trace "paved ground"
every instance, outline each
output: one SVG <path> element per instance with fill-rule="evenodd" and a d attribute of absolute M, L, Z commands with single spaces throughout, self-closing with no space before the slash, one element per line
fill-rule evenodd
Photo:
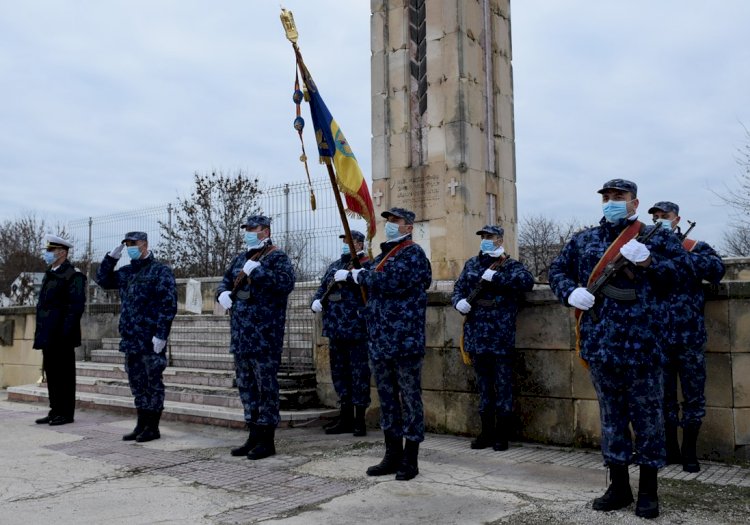
<path fill-rule="evenodd" d="M 420 451 L 420 476 L 409 482 L 398 482 L 391 477 L 369 478 L 363 474 L 367 466 L 378 462 L 383 452 L 380 432 L 372 430 L 366 438 L 327 436 L 317 427 L 280 429 L 277 434 L 277 456 L 257 462 L 229 456 L 228 449 L 244 441 L 244 431 L 170 422 L 162 424 L 162 439 L 142 445 L 120 440 L 121 435 L 131 430 L 134 421 L 98 411 L 78 411 L 75 424 L 56 427 L 34 425 L 34 419 L 46 413 L 43 406 L 11 403 L 0 396 L 0 524 L 213 524 L 270 523 L 295 524 L 502 524 L 645 523 L 633 515 L 633 507 L 610 513 L 593 512 L 589 502 L 607 486 L 600 456 L 597 452 L 515 444 L 508 452 L 470 451 L 467 438 L 429 434 Z M 653 523 L 747 523 L 750 510 L 750 469 L 707 462 L 700 474 L 686 474 L 673 465 L 660 472 L 662 516 Z M 637 470 L 632 470 L 632 485 L 637 486 Z"/>

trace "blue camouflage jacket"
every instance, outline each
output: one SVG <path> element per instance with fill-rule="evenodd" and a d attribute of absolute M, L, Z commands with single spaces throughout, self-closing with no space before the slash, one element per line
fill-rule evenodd
<path fill-rule="evenodd" d="M 294 270 L 291 261 L 283 251 L 277 249 L 260 258 L 260 265 L 251 273 L 250 278 L 240 289 L 229 312 L 231 337 L 230 352 L 234 354 L 256 355 L 282 352 L 288 295 L 292 292 L 295 282 Z M 233 259 L 216 291 L 216 297 L 225 291 L 232 291 L 235 279 L 249 257 L 262 247 L 238 255 Z"/>
<path fill-rule="evenodd" d="M 120 340 L 120 351 L 133 354 L 153 352 L 152 337 L 168 340 L 172 323 L 177 311 L 177 299 L 175 278 L 171 269 L 154 258 L 150 252 L 147 258 L 131 260 L 129 264 L 115 270 L 118 260 L 106 254 L 97 272 L 96 281 L 103 289 L 119 289 L 121 301 L 121 310 L 119 324 Z"/>
<path fill-rule="evenodd" d="M 370 358 L 381 359 L 412 355 L 425 355 L 425 327 L 427 296 L 426 292 L 432 281 L 431 265 L 422 248 L 417 243 L 404 248 L 387 260 L 381 271 L 375 271 L 376 267 L 395 246 L 412 239 L 410 235 L 402 239 L 381 244 L 381 252 L 375 259 L 370 270 L 363 270 L 359 275 L 359 282 L 365 287 L 368 297 L 365 312 L 368 335 Z"/>
<path fill-rule="evenodd" d="M 635 290 L 636 297 L 635 301 L 623 301 L 599 295 L 593 307 L 597 320 L 589 311 L 583 314 L 580 325 L 581 335 L 581 357 L 588 362 L 654 365 L 663 362 L 664 336 L 664 316 L 667 312 L 669 292 L 679 279 L 693 275 L 692 263 L 676 236 L 665 230 L 656 234 L 646 243 L 651 253 L 651 263 L 647 268 L 629 265 L 633 279 L 622 272 L 610 282 L 617 288 Z M 561 302 L 566 306 L 568 297 L 575 288 L 586 285 L 590 274 L 608 247 L 628 225 L 627 219 L 610 224 L 603 218 L 599 226 L 584 230 L 574 235 L 550 266 L 549 276 L 550 286 Z"/>
<path fill-rule="evenodd" d="M 323 335 L 330 338 L 335 339 L 366 340 L 367 334 L 363 313 L 364 303 L 360 286 L 350 280 L 334 284 L 323 305 Z M 335 272 L 340 269 L 349 269 L 351 258 L 350 254 L 345 254 L 338 260 L 329 265 L 317 291 L 312 300 L 320 300 L 325 294 L 333 280 Z M 369 260 L 360 255 L 360 263 L 363 268 L 370 268 Z"/>
<path fill-rule="evenodd" d="M 467 299 L 480 282 L 484 283 L 480 292 L 472 303 L 472 310 L 465 316 L 464 331 L 464 348 L 470 355 L 479 354 L 506 355 L 515 348 L 516 319 L 519 305 L 525 291 L 530 291 L 533 287 L 533 276 L 520 262 L 513 259 L 507 259 L 493 277 L 491 282 L 481 280 L 482 275 L 498 258 L 481 253 L 467 261 L 454 287 L 452 302 L 454 306 L 462 299 Z"/>
<path fill-rule="evenodd" d="M 720 282 L 725 272 L 725 267 L 720 257 L 711 246 L 704 242 L 698 242 L 688 254 L 693 266 L 695 274 L 691 275 L 680 276 L 674 287 L 670 298 L 669 315 L 670 342 L 674 345 L 693 348 L 705 345 L 707 338 L 704 315 L 705 299 L 702 284 L 704 280 L 715 284 Z"/>

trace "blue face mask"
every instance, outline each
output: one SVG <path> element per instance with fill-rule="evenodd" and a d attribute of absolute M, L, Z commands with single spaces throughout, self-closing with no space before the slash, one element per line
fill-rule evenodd
<path fill-rule="evenodd" d="M 55 252 L 45 251 L 42 255 L 43 259 L 47 265 L 51 265 L 54 261 L 56 258 Z"/>
<path fill-rule="evenodd" d="M 141 252 L 139 247 L 137 246 L 128 246 L 127 249 L 128 256 L 129 256 L 131 260 L 139 259 L 141 256 Z"/>
<path fill-rule="evenodd" d="M 392 240 L 397 238 L 401 236 L 399 229 L 399 225 L 395 223 L 391 222 L 387 222 L 385 225 L 385 232 L 387 240 Z"/>
<path fill-rule="evenodd" d="M 619 220 L 627 218 L 628 215 L 627 210 L 627 205 L 626 201 L 615 201 L 611 200 L 605 203 L 602 206 L 604 216 L 608 222 L 614 223 Z"/>
<path fill-rule="evenodd" d="M 341 253 L 344 255 L 349 255 L 351 252 L 350 248 L 348 244 L 343 244 L 342 247 Z"/>
<path fill-rule="evenodd" d="M 663 219 L 658 219 L 656 220 L 656 224 L 669 231 L 672 231 L 672 222 L 670 219 L 666 219 L 662 218 Z"/>
<path fill-rule="evenodd" d="M 493 241 L 489 239 L 482 239 L 480 245 L 480 251 L 484 253 L 489 253 L 495 251 L 496 247 L 495 246 L 494 241 Z"/>
<path fill-rule="evenodd" d="M 247 247 L 252 249 L 257 246 L 260 242 L 258 238 L 258 232 L 245 232 L 244 236 L 244 240 Z"/>

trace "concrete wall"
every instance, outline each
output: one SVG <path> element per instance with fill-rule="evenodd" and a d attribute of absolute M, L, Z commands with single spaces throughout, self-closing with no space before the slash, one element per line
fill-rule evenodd
<path fill-rule="evenodd" d="M 519 440 L 563 445 L 598 446 L 600 437 L 599 412 L 595 394 L 587 372 L 574 353 L 574 319 L 571 310 L 560 305 L 547 286 L 538 286 L 526 296 L 527 302 L 519 314 L 514 385 L 516 426 Z M 750 459 L 750 282 L 728 281 L 718 286 L 705 285 L 708 298 L 706 310 L 709 339 L 707 347 L 707 413 L 699 444 L 703 456 L 712 459 Z M 462 328 L 462 318 L 449 304 L 450 291 L 444 290 L 430 292 L 427 316 L 427 350 L 423 372 L 423 392 L 427 428 L 432 431 L 465 434 L 478 433 L 479 425 L 476 388 L 472 369 L 463 365 L 458 350 L 458 342 Z M 330 378 L 327 339 L 320 336 L 318 328 L 316 359 L 319 398 L 334 407 L 337 399 Z M 376 423 L 379 416 L 377 392 L 372 388 L 373 405 L 367 416 L 371 423 Z"/>

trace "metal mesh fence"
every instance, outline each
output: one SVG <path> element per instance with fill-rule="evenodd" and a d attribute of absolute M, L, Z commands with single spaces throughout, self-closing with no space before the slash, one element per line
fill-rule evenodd
<path fill-rule="evenodd" d="M 320 277 L 329 263 L 340 255 L 341 242 L 338 237 L 342 229 L 333 191 L 327 178 L 315 179 L 312 185 L 317 204 L 316 211 L 311 211 L 309 186 L 305 182 L 264 187 L 258 201 L 262 212 L 272 218 L 272 238 L 287 253 L 295 266 L 298 285 L 289 300 L 282 365 L 283 369 L 291 372 L 312 370 L 313 325 L 314 318 L 309 309 L 310 298 Z M 104 216 L 83 218 L 69 222 L 68 229 L 78 250 L 74 258 L 77 265 L 92 278 L 97 265 L 108 251 L 117 246 L 127 231 L 143 231 L 148 234 L 150 247 L 162 255 L 172 253 L 162 233 L 161 223 L 171 227 L 178 206 L 170 204 Z M 212 330 L 191 330 L 187 326 L 183 331 L 179 322 L 174 325 L 170 350 L 176 362 L 208 368 L 227 368 L 226 351 L 228 345 L 228 321 L 218 318 Z M 89 303 L 118 302 L 117 292 L 107 292 L 92 285 Z M 216 344 L 215 338 L 202 340 L 208 332 L 218 332 L 219 341 L 226 342 L 227 346 Z M 364 230 L 364 220 L 350 220 L 351 228 Z M 216 360 L 206 355 L 216 346 Z M 127 264 L 126 257 L 122 257 L 117 266 Z"/>

